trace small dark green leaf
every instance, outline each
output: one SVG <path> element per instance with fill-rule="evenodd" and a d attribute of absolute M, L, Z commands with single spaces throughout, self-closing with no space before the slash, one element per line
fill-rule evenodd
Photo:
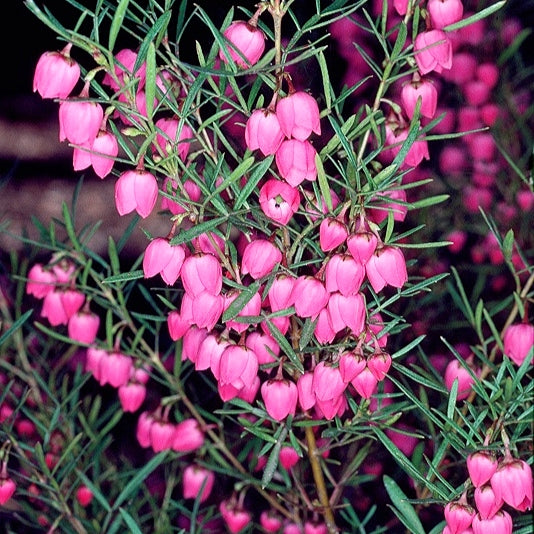
<path fill-rule="evenodd" d="M 118 6 L 114 16 L 111 24 L 109 37 L 108 44 L 108 48 L 111 53 L 114 48 L 118 34 L 124 22 L 124 19 L 128 8 L 129 0 L 121 0 Z"/>

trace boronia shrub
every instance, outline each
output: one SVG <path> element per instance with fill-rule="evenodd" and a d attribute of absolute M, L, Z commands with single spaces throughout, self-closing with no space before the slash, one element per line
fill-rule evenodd
<path fill-rule="evenodd" d="M 501 1 L 439 0 L 263 1 L 241 5 L 165 0 L 42 3 L 24 0 L 30 12 L 59 37 L 57 50 L 44 51 L 34 70 L 33 91 L 57 103 L 60 142 L 72 147 L 73 178 L 80 177 L 72 203 L 63 203 L 61 220 L 33 221 L 40 238 L 24 238 L 24 254 L 5 253 L 0 296 L 0 516 L 6 532 L 131 533 L 211 532 L 485 534 L 531 533 L 532 486 L 533 298 L 531 146 L 532 107 L 525 50 L 530 29 Z M 84 179 L 114 184 L 110 208 L 131 222 L 119 241 L 109 237 L 107 252 L 99 255 L 90 245 L 100 223 L 79 227 L 75 212 Z M 143 237 L 146 249 L 138 256 L 127 245 L 134 235 Z"/>

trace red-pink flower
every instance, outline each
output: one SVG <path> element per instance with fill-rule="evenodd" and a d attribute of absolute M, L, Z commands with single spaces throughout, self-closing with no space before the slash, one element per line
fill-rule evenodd
<path fill-rule="evenodd" d="M 370 231 L 360 230 L 355 233 L 350 235 L 347 240 L 347 246 L 349 251 L 355 260 L 363 265 L 369 260 L 374 253 L 377 247 L 378 240 L 376 235 Z"/>
<path fill-rule="evenodd" d="M 532 468 L 523 460 L 513 458 L 504 460 L 492 476 L 490 481 L 497 500 L 502 498 L 503 501 L 512 507 L 522 512 L 532 509 L 533 495 L 533 481 Z"/>
<path fill-rule="evenodd" d="M 68 97 L 78 81 L 80 77 L 80 69 L 79 64 L 70 57 L 71 44 L 69 42 L 61 52 L 46 52 L 41 55 L 36 66 L 33 79 L 33 92 L 37 91 L 43 98 L 64 98 Z"/>
<path fill-rule="evenodd" d="M 149 278 L 154 276 L 159 273 L 164 281 L 169 285 L 173 285 L 178 278 L 185 258 L 185 248 L 181 245 L 171 245 L 167 239 L 163 238 L 155 238 L 150 242 L 145 251 L 143 262 L 144 277 Z"/>
<path fill-rule="evenodd" d="M 461 20 L 463 16 L 463 5 L 462 0 L 428 0 L 426 7 L 429 14 L 431 24 L 434 29 L 442 29 L 447 26 L 457 22 Z"/>
<path fill-rule="evenodd" d="M 116 351 L 111 353 L 105 352 L 102 354 L 98 363 L 98 379 L 101 386 L 109 383 L 112 387 L 118 388 L 121 386 L 126 384 L 130 378 L 133 365 L 131 357 Z"/>
<path fill-rule="evenodd" d="M 314 277 L 304 275 L 297 278 L 291 293 L 291 300 L 295 307 L 296 314 L 300 317 L 315 317 L 326 305 L 329 298 L 329 294 L 323 283 Z"/>
<path fill-rule="evenodd" d="M 291 294 L 297 278 L 294 278 L 285 274 L 278 274 L 274 279 L 268 292 L 269 305 L 273 312 L 285 309 L 292 305 Z"/>
<path fill-rule="evenodd" d="M 240 390 L 246 387 L 251 387 L 257 376 L 259 366 L 256 355 L 252 350 L 245 346 L 241 345 L 229 345 L 223 352 L 221 356 L 219 368 L 219 392 L 223 400 L 226 401 L 237 396 Z"/>
<path fill-rule="evenodd" d="M 504 503 L 503 498 L 497 498 L 493 489 L 489 483 L 482 486 L 476 487 L 474 493 L 474 497 L 477 509 L 481 518 L 484 519 L 490 519 L 498 512 Z"/>
<path fill-rule="evenodd" d="M 260 206 L 265 215 L 280 225 L 286 225 L 298 209 L 300 202 L 300 195 L 298 190 L 287 183 L 274 179 L 269 179 L 261 188 L 259 194 L 259 200 Z"/>
<path fill-rule="evenodd" d="M 118 153 L 118 142 L 116 136 L 110 132 L 100 130 L 97 135 L 92 144 L 91 151 L 89 154 L 90 161 L 94 171 L 101 179 L 108 175 L 111 171 Z"/>
<path fill-rule="evenodd" d="M 282 260 L 282 254 L 279 249 L 272 242 L 265 239 L 255 239 L 247 244 L 243 252 L 241 273 L 248 274 L 255 279 L 261 278 L 272 272 L 274 266 Z"/>
<path fill-rule="evenodd" d="M 204 444 L 205 438 L 204 433 L 199 426 L 198 422 L 193 418 L 188 418 L 183 420 L 174 426 L 174 433 L 171 446 L 172 450 L 179 452 L 191 452 L 199 449 Z"/>
<path fill-rule="evenodd" d="M 223 33 L 224 37 L 230 42 L 232 46 L 225 46 L 219 52 L 219 58 L 226 63 L 228 62 L 228 55 L 239 66 L 243 68 L 247 68 L 257 63 L 265 50 L 265 37 L 262 31 L 255 26 L 244 21 L 233 21 L 230 25 Z"/>
<path fill-rule="evenodd" d="M 143 218 L 149 217 L 156 203 L 158 192 L 158 187 L 156 178 L 151 173 L 141 170 L 136 169 L 123 172 L 115 183 L 115 203 L 118 212 L 121 216 L 135 211 Z"/>
<path fill-rule="evenodd" d="M 15 492 L 16 488 L 16 483 L 10 478 L 0 478 L 0 505 L 4 504 L 12 497 Z"/>
<path fill-rule="evenodd" d="M 70 317 L 67 324 L 68 334 L 70 338 L 81 343 L 90 344 L 95 341 L 100 323 L 100 319 L 98 315 L 92 312 L 81 310 Z"/>
<path fill-rule="evenodd" d="M 251 514 L 242 508 L 236 503 L 226 500 L 222 500 L 219 506 L 219 510 L 228 529 L 232 534 L 236 534 L 245 528 L 252 520 Z"/>
<path fill-rule="evenodd" d="M 121 405 L 124 412 L 134 412 L 139 409 L 146 397 L 146 386 L 136 381 L 130 381 L 118 388 L 118 394 Z"/>
<path fill-rule="evenodd" d="M 182 282 L 187 293 L 194 297 L 204 291 L 207 291 L 213 295 L 218 295 L 222 287 L 222 268 L 220 263 L 216 257 L 211 254 L 199 253 L 195 253 L 185 259 L 182 266 L 181 273 Z"/>
<path fill-rule="evenodd" d="M 349 254 L 335 254 L 327 261 L 325 272 L 325 283 L 327 291 L 332 293 L 338 291 L 343 295 L 347 296 L 358 292 L 365 276 L 365 269 L 363 265 L 359 263 Z"/>
<path fill-rule="evenodd" d="M 412 120 L 418 99 L 421 99 L 420 112 L 421 115 L 430 119 L 434 118 L 436 112 L 438 93 L 436 88 L 432 81 L 419 77 L 403 85 L 401 92 L 401 99 L 405 113 Z"/>
<path fill-rule="evenodd" d="M 506 329 L 503 336 L 504 350 L 504 354 L 510 358 L 515 364 L 520 366 L 530 353 L 531 355 L 534 345 L 534 326 L 528 323 L 510 324 Z M 533 356 L 531 361 L 534 361 L 534 356 Z"/>
<path fill-rule="evenodd" d="M 497 460 L 493 454 L 483 451 L 476 451 L 468 456 L 466 462 L 470 479 L 475 487 L 479 487 L 489 482 L 492 476 L 495 472 L 497 470 L 498 464 Z"/>
<path fill-rule="evenodd" d="M 445 32 L 439 29 L 432 29 L 418 34 L 414 42 L 415 58 L 419 71 L 423 75 L 433 71 L 440 73 L 444 69 L 450 69 L 452 66 L 452 44 Z"/>
<path fill-rule="evenodd" d="M 319 238 L 321 250 L 327 252 L 333 250 L 346 241 L 348 234 L 347 226 L 338 218 L 334 217 L 326 217 L 321 223 L 319 229 Z"/>
<path fill-rule="evenodd" d="M 472 528 L 473 534 L 487 534 L 491 533 L 500 534 L 512 534 L 513 528 L 513 524 L 511 516 L 507 512 L 500 510 L 493 517 L 485 519 L 479 514 L 475 515 L 472 521 Z"/>
<path fill-rule="evenodd" d="M 266 333 L 256 332 L 252 332 L 246 336 L 245 345 L 254 351 L 257 357 L 258 363 L 260 365 L 274 363 L 280 352 L 280 348 L 278 342 L 270 335 Z"/>
<path fill-rule="evenodd" d="M 450 391 L 455 380 L 458 380 L 457 400 L 460 401 L 468 398 L 475 380 L 466 368 L 456 359 L 450 361 L 445 370 L 444 381 L 446 387 Z"/>
<path fill-rule="evenodd" d="M 344 295 L 339 292 L 335 292 L 330 294 L 328 301 L 327 308 L 331 326 L 335 332 L 339 332 L 348 326 L 354 336 L 358 336 L 364 331 L 366 312 L 365 302 L 362 293 Z"/>
<path fill-rule="evenodd" d="M 201 466 L 192 464 L 184 469 L 182 480 L 183 488 L 183 499 L 199 499 L 199 502 L 204 502 L 209 496 L 213 488 L 215 480 L 215 476 L 213 472 Z"/>
<path fill-rule="evenodd" d="M 281 421 L 286 418 L 289 414 L 295 415 L 298 393 L 296 384 L 290 380 L 286 379 L 275 379 L 265 381 L 261 386 L 261 395 L 265 405 L 268 414 L 277 421 Z"/>
<path fill-rule="evenodd" d="M 274 112 L 268 109 L 256 109 L 251 115 L 246 124 L 245 131 L 245 139 L 247 146 L 250 150 L 254 150 L 259 149 L 265 156 L 275 154 L 284 138 L 277 116 Z"/>
<path fill-rule="evenodd" d="M 47 294 L 54 290 L 56 283 L 56 277 L 53 271 L 39 263 L 35 263 L 28 273 L 28 279 L 25 290 L 27 295 L 32 295 L 37 298 L 40 299 L 44 298 Z"/>
<path fill-rule="evenodd" d="M 405 260 L 401 250 L 396 247 L 386 245 L 376 250 L 365 265 L 367 277 L 374 291 L 379 292 L 387 285 L 400 288 L 404 285 L 407 280 L 407 273 Z"/>
<path fill-rule="evenodd" d="M 282 130 L 286 137 L 290 138 L 294 138 L 300 141 L 306 141 L 313 131 L 320 136 L 321 130 L 319 112 L 317 101 L 310 95 L 304 91 L 296 91 L 279 100 L 276 107 L 276 113 Z"/>
<path fill-rule="evenodd" d="M 459 501 L 450 502 L 445 506 L 444 515 L 451 534 L 460 534 L 469 528 L 475 515 L 475 510 L 471 507 Z"/>
<path fill-rule="evenodd" d="M 376 392 L 378 380 L 367 366 L 351 380 L 351 383 L 362 398 L 368 399 Z"/>
<path fill-rule="evenodd" d="M 155 125 L 157 133 L 155 143 L 164 156 L 169 156 L 176 152 L 182 160 L 186 159 L 193 136 L 193 131 L 188 125 L 175 118 L 161 118 L 156 121 Z"/>
<path fill-rule="evenodd" d="M 128 80 L 135 78 L 139 79 L 139 88 L 144 85 L 146 77 L 146 62 L 143 62 L 135 73 L 133 71 L 138 56 L 135 51 L 127 48 L 124 48 L 117 52 L 117 53 L 114 57 L 114 63 L 113 67 L 114 71 L 114 77 L 108 71 L 101 82 L 116 91 L 117 91 L 125 85 Z"/>
<path fill-rule="evenodd" d="M 317 172 L 315 160 L 316 152 L 314 148 L 309 141 L 300 141 L 296 139 L 290 139 L 282 142 L 276 152 L 275 159 L 278 170 L 280 174 L 292 187 L 297 187 L 303 180 L 314 181 L 317 177 Z"/>

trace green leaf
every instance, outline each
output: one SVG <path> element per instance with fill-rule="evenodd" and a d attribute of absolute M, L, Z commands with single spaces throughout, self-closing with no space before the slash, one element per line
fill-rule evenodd
<path fill-rule="evenodd" d="M 514 244 L 514 232 L 511 228 L 506 234 L 503 241 L 502 249 L 506 262 L 510 262 L 512 257 Z"/>
<path fill-rule="evenodd" d="M 243 309 L 246 305 L 254 296 L 258 291 L 260 287 L 259 281 L 258 283 L 257 281 L 247 287 L 243 288 L 237 297 L 224 312 L 222 317 L 222 321 L 226 322 L 235 318 Z"/>
<path fill-rule="evenodd" d="M 167 458 L 167 451 L 163 451 L 152 458 L 143 466 L 137 471 L 135 475 L 126 485 L 118 496 L 113 505 L 114 510 L 118 508 L 128 499 L 134 497 L 143 481 Z"/>
<path fill-rule="evenodd" d="M 448 403 L 447 408 L 447 418 L 452 420 L 454 415 L 454 411 L 455 411 L 458 392 L 458 388 L 459 382 L 457 377 L 453 382 L 449 395 Z"/>
<path fill-rule="evenodd" d="M 130 281 L 139 279 L 143 278 L 144 274 L 143 270 L 135 270 L 128 272 L 122 273 L 112 276 L 103 279 L 103 283 L 112 283 Z"/>
<path fill-rule="evenodd" d="M 319 187 L 323 198 L 327 207 L 329 212 L 333 212 L 333 207 L 330 189 L 320 156 L 317 153 L 315 157 L 315 162 L 317 170 Z"/>
<path fill-rule="evenodd" d="M 11 325 L 0 337 L 0 346 L 6 340 L 27 321 L 34 311 L 31 309 L 28 310 Z"/>
<path fill-rule="evenodd" d="M 121 0 L 118 6 L 114 16 L 111 24 L 109 37 L 108 44 L 108 48 L 111 53 L 114 48 L 118 34 L 123 24 L 130 0 Z"/>
<path fill-rule="evenodd" d="M 478 12 L 455 23 L 447 26 L 442 29 L 446 32 L 454 31 L 474 23 L 487 17 L 500 9 L 505 5 L 507 0 L 501 0 L 497 2 L 484 9 L 483 9 Z"/>
<path fill-rule="evenodd" d="M 218 226 L 227 220 L 226 216 L 209 220 L 194 226 L 188 230 L 182 231 L 170 241 L 170 245 L 176 245 L 184 243 L 189 243 L 195 238 L 202 234 L 207 233 L 213 230 Z"/>
<path fill-rule="evenodd" d="M 245 203 L 252 192 L 256 190 L 256 186 L 263 177 L 271 165 L 271 164 L 275 156 L 271 155 L 263 160 L 254 170 L 251 175 L 248 179 L 247 182 L 240 192 L 234 203 L 234 210 L 238 209 Z"/>
<path fill-rule="evenodd" d="M 302 364 L 297 355 L 286 338 L 274 324 L 267 320 L 267 326 L 271 334 L 275 339 L 278 343 L 281 349 L 288 357 L 295 367 L 299 372 L 304 373 L 304 368 Z"/>
<path fill-rule="evenodd" d="M 153 42 L 151 41 L 148 47 L 146 61 L 146 80 L 145 84 L 146 108 L 146 115 L 149 120 L 152 119 L 154 108 L 154 101 L 156 93 L 156 70 L 155 47 Z"/>
<path fill-rule="evenodd" d="M 127 511 L 122 508 L 119 508 L 119 512 L 128 527 L 131 534 L 142 534 L 142 532 L 139 527 L 138 525 L 132 517 Z"/>
<path fill-rule="evenodd" d="M 397 512 L 397 516 L 408 529 L 411 534 L 425 534 L 425 531 L 421 523 L 415 510 L 404 493 L 394 480 L 385 474 L 383 480 L 385 488 L 393 503 Z"/>
<path fill-rule="evenodd" d="M 262 490 L 266 487 L 272 479 L 276 471 L 279 459 L 280 450 L 285 439 L 287 435 L 287 427 L 284 425 L 272 450 L 265 466 L 261 482 Z"/>

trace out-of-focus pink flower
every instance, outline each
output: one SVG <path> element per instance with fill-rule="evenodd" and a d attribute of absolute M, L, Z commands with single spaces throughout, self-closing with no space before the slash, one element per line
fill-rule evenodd
<path fill-rule="evenodd" d="M 531 352 L 534 346 L 534 326 L 527 323 L 509 325 L 506 329 L 503 336 L 504 354 L 510 358 L 519 367 Z"/>

